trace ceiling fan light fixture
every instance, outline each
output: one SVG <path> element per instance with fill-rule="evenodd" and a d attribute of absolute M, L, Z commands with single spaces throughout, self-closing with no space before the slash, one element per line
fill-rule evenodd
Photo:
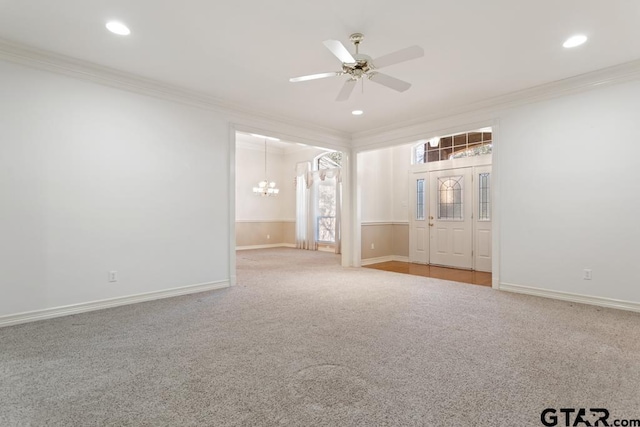
<path fill-rule="evenodd" d="M 121 35 L 125 36 L 130 34 L 131 32 L 129 28 L 124 24 L 122 22 L 116 21 L 110 21 L 106 23 L 106 28 L 111 32 L 118 35 Z"/>
<path fill-rule="evenodd" d="M 571 48 L 579 46 L 583 44 L 588 40 L 587 36 L 580 34 L 579 35 L 575 35 L 569 38 L 563 43 L 563 47 L 566 48 Z"/>
<path fill-rule="evenodd" d="M 290 78 L 289 82 L 300 82 L 330 77 L 347 75 L 348 77 L 335 101 L 346 101 L 352 93 L 356 83 L 366 78 L 376 83 L 389 88 L 398 92 L 403 92 L 412 87 L 410 83 L 379 72 L 378 69 L 403 62 L 419 58 L 424 56 L 424 50 L 418 46 L 411 46 L 375 59 L 359 52 L 360 45 L 364 38 L 362 33 L 354 33 L 349 37 L 355 48 L 355 53 L 351 54 L 339 40 L 324 40 L 324 45 L 342 64 L 342 70 L 333 72 L 322 73 Z"/>
<path fill-rule="evenodd" d="M 359 116 L 364 114 L 364 111 L 362 110 L 354 110 L 350 113 L 355 116 Z"/>

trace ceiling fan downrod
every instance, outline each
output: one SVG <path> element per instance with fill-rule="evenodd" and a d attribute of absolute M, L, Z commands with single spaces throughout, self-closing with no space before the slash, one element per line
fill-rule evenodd
<path fill-rule="evenodd" d="M 355 52 L 357 56 L 359 53 L 359 45 L 364 39 L 364 35 L 360 33 L 354 33 L 350 35 L 350 40 L 355 46 Z"/>

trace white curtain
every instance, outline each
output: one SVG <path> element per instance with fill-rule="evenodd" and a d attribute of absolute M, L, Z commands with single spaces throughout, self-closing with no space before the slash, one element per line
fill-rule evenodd
<path fill-rule="evenodd" d="M 342 196 L 341 172 L 340 168 L 330 169 L 324 169 L 317 171 L 311 171 L 311 166 L 309 162 L 297 163 L 296 172 L 296 247 L 301 249 L 318 250 L 318 219 L 321 213 L 327 216 L 327 212 L 321 212 L 320 202 L 321 186 L 327 186 L 334 190 L 335 200 L 335 212 L 331 212 L 335 218 L 334 229 L 335 253 L 341 253 L 341 238 L 340 233 Z M 322 210 L 326 210 L 326 206 L 322 206 Z"/>
<path fill-rule="evenodd" d="M 336 193 L 336 208 L 335 231 L 335 253 L 340 255 L 341 251 L 341 219 L 342 197 L 342 184 L 341 173 L 339 169 L 335 177 Z"/>
<path fill-rule="evenodd" d="M 310 161 L 296 164 L 296 247 L 300 249 L 317 250 L 317 245 L 315 237 L 315 216 L 313 186 L 313 179 Z"/>

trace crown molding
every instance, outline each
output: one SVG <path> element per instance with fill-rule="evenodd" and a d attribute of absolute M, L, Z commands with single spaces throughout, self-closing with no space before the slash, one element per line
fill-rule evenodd
<path fill-rule="evenodd" d="M 0 38 L 0 59 L 38 69 L 52 72 L 139 94 L 176 102 L 218 113 L 248 129 L 265 130 L 274 130 L 273 133 L 298 141 L 302 135 L 306 135 L 305 140 L 314 143 L 323 142 L 340 147 L 349 147 L 351 138 L 350 134 L 314 124 L 291 119 L 287 117 L 267 114 L 224 101 L 210 95 L 107 67 Z"/>
<path fill-rule="evenodd" d="M 335 149 L 348 149 L 352 147 L 358 151 L 362 151 L 406 143 L 429 136 L 456 131 L 463 128 L 489 126 L 497 119 L 499 112 L 520 106 L 590 90 L 596 88 L 640 79 L 640 60 L 636 60 L 472 103 L 422 115 L 412 119 L 373 129 L 352 134 L 285 117 L 252 110 L 221 100 L 210 95 L 81 60 L 0 38 L 0 59 L 140 94 L 184 104 L 219 113 L 235 124 L 234 129 L 249 132 L 261 133 L 265 131 L 284 140 L 301 142 L 311 146 L 320 145 Z"/>
<path fill-rule="evenodd" d="M 597 70 L 522 90 L 460 106 L 450 108 L 409 120 L 365 131 L 352 134 L 352 147 L 362 149 L 368 149 L 410 142 L 411 138 L 420 139 L 429 136 L 430 131 L 434 135 L 439 134 L 439 130 L 454 128 L 462 123 L 480 126 L 488 125 L 497 118 L 498 113 L 505 110 L 533 103 L 578 93 L 593 89 L 640 79 L 640 59 L 629 62 Z"/>

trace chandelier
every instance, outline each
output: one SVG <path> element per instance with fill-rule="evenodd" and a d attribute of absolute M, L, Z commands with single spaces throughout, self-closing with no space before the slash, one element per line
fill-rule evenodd
<path fill-rule="evenodd" d="M 264 158 L 264 173 L 265 179 L 259 182 L 257 187 L 253 187 L 253 191 L 254 195 L 267 196 L 277 196 L 280 190 L 276 187 L 276 183 L 273 181 L 268 181 L 267 176 L 267 140 L 265 137 L 264 145 L 265 143 Z"/>

